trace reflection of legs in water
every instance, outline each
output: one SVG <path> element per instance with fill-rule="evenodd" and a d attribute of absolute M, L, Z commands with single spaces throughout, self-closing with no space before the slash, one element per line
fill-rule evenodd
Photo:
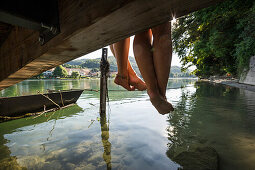
<path fill-rule="evenodd" d="M 128 57 L 130 42 L 130 38 L 128 38 L 114 44 L 110 46 L 112 52 L 116 58 L 118 69 L 118 73 L 116 77 L 114 82 L 119 85 L 120 85 L 126 89 L 128 90 L 132 90 L 136 89 L 141 90 L 146 90 L 146 84 L 137 76 L 130 63 Z"/>
<path fill-rule="evenodd" d="M 158 111 L 159 113 L 163 114 L 168 113 L 173 110 L 172 106 L 166 99 L 165 95 L 171 61 L 171 51 L 170 30 L 170 23 L 166 23 L 152 29 L 153 36 L 153 50 L 151 43 L 151 32 L 150 30 L 140 33 L 135 36 L 134 45 L 134 52 L 138 66 L 145 81 L 147 86 L 147 92 L 153 105 Z"/>

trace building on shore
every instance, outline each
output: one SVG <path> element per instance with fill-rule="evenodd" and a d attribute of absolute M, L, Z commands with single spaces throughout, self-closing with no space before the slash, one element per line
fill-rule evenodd
<path fill-rule="evenodd" d="M 90 72 L 90 69 L 84 68 L 65 68 L 68 74 L 68 76 L 71 76 L 72 74 L 72 72 L 78 72 L 82 78 L 83 77 L 88 76 Z"/>
<path fill-rule="evenodd" d="M 48 77 L 52 77 L 53 76 L 53 72 L 55 68 L 53 68 L 51 69 L 46 71 L 42 73 L 44 75 L 42 76 Z"/>

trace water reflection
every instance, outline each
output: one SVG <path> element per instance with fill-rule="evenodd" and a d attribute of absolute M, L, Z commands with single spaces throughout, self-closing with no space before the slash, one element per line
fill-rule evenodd
<path fill-rule="evenodd" d="M 19 96 L 24 95 L 37 94 L 38 91 L 42 92 L 46 92 L 48 90 L 46 89 L 57 90 L 82 89 L 88 89 L 99 90 L 100 88 L 100 83 L 99 79 L 93 79 L 71 80 L 57 80 L 51 79 L 53 80 L 29 80 L 23 81 L 19 83 L 1 91 L 0 92 L 0 97 L 4 97 Z M 128 92 L 123 88 L 121 86 L 117 86 L 114 82 L 113 79 L 109 79 L 108 82 L 109 96 L 110 100 L 115 101 L 121 100 L 124 99 L 130 99 L 142 97 L 146 95 L 146 91 L 140 92 L 142 91 L 138 91 Z M 175 88 L 184 87 L 192 83 L 196 80 L 192 79 L 170 79 L 168 83 L 168 88 Z M 85 94 L 86 92 L 86 98 L 96 98 L 98 99 L 100 95 L 99 92 L 91 91 L 84 91 Z"/>
<path fill-rule="evenodd" d="M 109 91 L 111 114 L 111 129 L 106 115 L 97 120 L 99 103 L 99 93 L 85 91 L 78 101 L 76 106 L 54 113 L 50 113 L 46 116 L 41 116 L 35 119 L 22 119 L 0 124 L 0 164 L 9 167 L 13 165 L 30 169 L 146 169 L 176 169 L 180 166 L 171 161 L 180 152 L 203 146 L 211 146 L 219 153 L 221 169 L 254 169 L 255 155 L 255 122 L 255 93 L 225 86 L 200 83 L 193 84 L 195 80 L 169 80 L 167 94 L 168 100 L 172 102 L 175 108 L 174 112 L 167 116 L 160 116 L 150 103 L 146 92 Z M 63 89 L 76 88 L 99 89 L 99 80 L 71 80 L 57 81 L 26 81 L 0 92 L 1 96 L 7 96 L 34 93 L 38 90 L 51 89 Z M 122 89 L 109 82 L 109 89 Z"/>
<path fill-rule="evenodd" d="M 249 128 L 249 132 L 254 134 L 255 136 L 255 99 L 254 92 L 248 91 L 246 90 L 242 90 L 241 93 L 242 96 L 244 96 L 244 99 L 247 106 L 248 113 L 246 117 L 246 119 L 247 123 L 245 125 L 248 130 Z"/>
<path fill-rule="evenodd" d="M 99 93 L 93 92 L 84 92 L 78 101 L 76 106 L 64 109 L 60 112 L 50 113 L 46 116 L 41 116 L 35 119 L 22 119 L 0 124 L 0 163 L 10 164 L 31 169 L 143 169 L 176 169 L 180 166 L 171 161 L 180 152 L 203 146 L 210 146 L 216 149 L 220 156 L 220 163 L 221 169 L 254 169 L 255 155 L 255 122 L 255 93 L 225 86 L 202 83 L 193 84 L 195 80 L 169 80 L 167 94 L 168 100 L 172 102 L 175 108 L 174 112 L 166 116 L 159 115 L 150 103 L 146 92 L 109 91 L 111 114 L 111 128 L 109 128 L 108 117 L 103 116 L 98 120 Z M 4 91 L 1 95 L 16 95 L 34 92 L 38 89 L 84 88 L 99 89 L 99 80 L 67 81 L 43 81 L 39 82 L 31 81 L 24 82 Z M 122 89 L 110 82 L 109 89 Z"/>
<path fill-rule="evenodd" d="M 111 170 L 112 169 L 111 160 L 111 143 L 109 141 L 109 122 L 107 123 L 106 113 L 101 113 L 100 116 L 101 133 L 101 135 L 102 142 L 104 149 L 103 158 L 106 164 L 107 168 L 107 170 Z"/>
<path fill-rule="evenodd" d="M 255 169 L 254 165 L 255 157 L 253 153 L 255 152 L 255 144 L 251 141 L 255 140 L 254 131 L 255 126 L 254 125 L 254 115 L 255 93 L 241 90 L 240 89 L 219 85 L 214 85 L 206 83 L 196 83 L 193 90 L 188 88 L 180 89 L 182 95 L 181 96 L 176 104 L 174 114 L 170 114 L 168 118 L 169 125 L 167 129 L 169 142 L 168 145 L 167 156 L 172 159 L 181 152 L 190 150 L 191 151 L 198 147 L 209 146 L 215 148 L 220 157 L 220 165 L 221 169 Z"/>
<path fill-rule="evenodd" d="M 0 124 L 0 158 L 0 163 L 6 162 L 3 160 L 15 160 L 20 167 L 25 167 L 29 169 L 129 169 L 140 169 L 144 168 L 148 169 L 166 169 L 169 167 L 176 169 L 178 165 L 169 160 L 165 154 L 167 140 L 164 135 L 166 123 L 164 117 L 158 115 L 156 111 L 150 103 L 146 92 L 109 91 L 111 115 L 111 131 L 110 133 L 109 123 L 106 116 L 102 116 L 99 122 L 98 115 L 99 93 L 85 91 L 77 102 L 78 105 L 55 112 L 48 113 L 46 117 L 43 115 L 35 119 L 21 119 L 3 123 Z M 47 88 L 52 89 L 86 88 L 99 89 L 99 80 L 61 81 L 55 81 L 26 81 L 7 89 L 1 93 L 3 96 L 35 93 L 38 89 L 42 90 Z M 188 84 L 192 81 L 173 80 L 169 87 L 180 87 Z M 122 88 L 116 86 L 111 79 L 108 88 L 117 90 Z M 12 89 L 16 93 L 9 93 Z"/>
<path fill-rule="evenodd" d="M 50 138 L 55 128 L 56 122 L 59 119 L 63 119 L 67 117 L 73 116 L 78 113 L 84 110 L 76 104 L 65 109 L 56 111 L 57 112 L 51 112 L 47 114 L 41 116 L 34 119 L 34 117 L 27 118 L 21 119 L 5 122 L 0 124 L 0 169 L 26 169 L 21 165 L 19 164 L 17 160 L 18 158 L 15 156 L 11 156 L 13 155 L 9 148 L 6 144 L 9 142 L 5 137 L 6 134 L 21 132 L 23 131 L 22 128 L 31 127 L 32 129 L 30 130 L 32 130 L 38 125 L 46 121 L 54 121 L 54 122 L 50 131 L 48 131 L 48 135 L 45 136 L 46 141 L 50 141 Z M 44 143 L 40 144 L 39 142 L 39 147 L 43 152 L 47 149 L 45 144 Z"/>

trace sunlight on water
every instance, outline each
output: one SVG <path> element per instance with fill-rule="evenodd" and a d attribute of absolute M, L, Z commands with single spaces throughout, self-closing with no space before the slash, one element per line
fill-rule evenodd
<path fill-rule="evenodd" d="M 162 116 L 152 107 L 146 92 L 109 91 L 110 100 L 107 115 L 99 117 L 99 92 L 85 91 L 74 106 L 41 116 L 35 119 L 29 118 L 6 122 L 0 124 L 0 166 L 15 169 L 23 167 L 30 169 L 176 169 L 180 166 L 172 160 L 175 156 L 184 151 L 193 149 L 199 146 L 211 146 L 219 153 L 221 169 L 254 169 L 255 158 L 254 154 L 255 126 L 255 93 L 223 86 L 204 83 L 195 83 L 195 80 L 171 79 L 168 85 L 167 98 L 175 106 L 175 111 L 171 114 Z M 35 93 L 39 88 L 41 92 L 46 88 L 55 89 L 83 88 L 92 89 L 99 89 L 99 80 L 90 80 L 72 81 L 24 81 L 1 92 L 1 96 L 11 96 Z M 109 89 L 122 89 L 109 80 Z"/>

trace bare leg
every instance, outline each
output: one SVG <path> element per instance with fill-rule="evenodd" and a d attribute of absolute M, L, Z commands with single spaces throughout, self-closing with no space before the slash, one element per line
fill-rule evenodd
<path fill-rule="evenodd" d="M 142 90 L 146 90 L 146 84 L 137 76 L 130 63 L 128 59 L 129 46 L 130 38 L 128 38 L 109 46 L 113 54 L 116 58 L 118 69 L 118 73 L 116 77 L 114 82 L 119 85 L 120 85 L 126 89 L 129 90 L 134 90 L 135 88 L 142 91 Z"/>
<path fill-rule="evenodd" d="M 160 93 L 165 99 L 166 90 L 170 71 L 172 56 L 172 51 L 171 32 L 171 25 L 170 21 L 160 25 L 156 27 L 152 28 L 153 38 L 153 58 L 154 66 L 160 92 Z"/>
<path fill-rule="evenodd" d="M 130 44 L 130 38 L 127 38 L 125 39 L 113 44 L 114 53 L 116 58 L 118 69 L 118 73 L 122 76 L 123 76 L 127 77 L 128 75 L 127 69 L 128 67 L 127 63 L 128 59 L 128 56 Z"/>
<path fill-rule="evenodd" d="M 135 89 L 133 86 L 130 86 L 128 76 L 128 57 L 130 42 L 130 38 L 128 38 L 123 40 L 122 40 L 116 43 L 115 43 L 111 46 L 110 47 L 113 53 L 116 58 L 118 70 L 118 73 L 116 77 L 115 78 L 114 82 L 119 85 L 120 85 L 126 89 L 130 91 L 131 91 Z"/>
<path fill-rule="evenodd" d="M 139 78 L 133 69 L 128 59 L 128 73 L 129 81 L 130 85 L 134 86 L 135 88 L 141 91 L 146 90 L 147 88 L 147 87 L 144 81 Z"/>
<path fill-rule="evenodd" d="M 159 113 L 164 114 L 168 113 L 173 110 L 173 108 L 171 104 L 167 102 L 164 98 L 160 93 L 158 82 L 154 65 L 153 54 L 151 50 L 152 49 L 151 42 L 151 34 L 150 30 L 143 32 L 136 35 L 134 41 L 134 52 L 138 66 L 145 81 L 147 86 L 147 92 L 153 105 L 158 111 Z"/>

